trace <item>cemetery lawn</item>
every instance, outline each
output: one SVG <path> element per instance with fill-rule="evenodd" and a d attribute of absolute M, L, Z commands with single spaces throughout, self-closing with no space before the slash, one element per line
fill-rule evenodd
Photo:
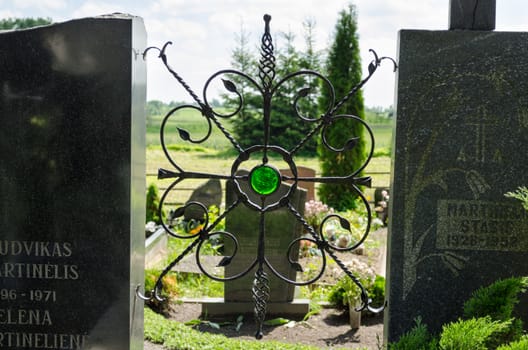
<path fill-rule="evenodd" d="M 171 156 L 178 165 L 185 170 L 208 173 L 223 174 L 230 174 L 233 162 L 237 155 L 228 151 L 223 151 L 192 145 L 185 145 L 175 144 L 168 147 L 168 151 Z M 156 145 L 149 145 L 147 149 L 146 159 L 147 175 L 146 185 L 147 187 L 151 184 L 156 184 L 162 194 L 167 187 L 173 182 L 173 179 L 157 180 L 157 173 L 159 168 L 163 168 L 169 170 L 174 170 L 174 166 L 168 161 L 161 147 Z M 388 187 L 390 180 L 390 170 L 391 162 L 389 156 L 384 155 L 372 158 L 365 171 L 366 175 L 372 176 L 373 180 L 372 187 Z M 169 194 L 168 202 L 179 203 L 183 203 L 187 201 L 193 189 L 200 185 L 205 180 L 193 179 L 187 179 L 181 183 Z M 320 177 L 320 171 L 318 159 L 314 157 L 298 157 L 295 159 L 297 166 L 305 166 L 316 170 L 316 175 Z M 373 189 L 366 189 L 364 193 L 372 198 Z M 249 166 L 254 165 L 249 161 L 245 163 Z"/>
<path fill-rule="evenodd" d="M 169 119 L 166 126 L 165 139 L 169 154 L 176 163 L 185 170 L 192 171 L 225 174 L 229 174 L 234 160 L 237 156 L 233 146 L 217 127 L 213 126 L 210 137 L 203 143 L 195 144 L 182 140 L 179 135 L 178 127 L 190 132 L 193 138 L 199 139 L 207 135 L 207 124 L 198 112 L 190 109 L 183 109 Z M 393 120 L 389 118 L 380 118 L 369 112 L 367 118 L 375 137 L 375 156 L 365 170 L 365 174 L 373 176 L 373 187 L 388 187 L 390 180 L 390 151 L 392 140 Z M 159 168 L 173 170 L 174 166 L 168 161 L 161 147 L 159 134 L 163 116 L 148 116 L 146 140 L 147 146 L 147 186 L 152 183 L 156 184 L 162 192 L 173 181 L 169 179 L 161 181 L 157 180 L 157 173 Z M 188 199 L 193 189 L 204 181 L 189 179 L 176 186 L 178 190 L 170 194 L 168 202 L 183 203 Z M 319 160 L 315 157 L 295 157 L 296 166 L 305 166 L 316 170 L 316 175 L 320 177 Z M 231 130 L 230 119 L 221 119 L 226 129 Z M 365 192 L 367 196 L 372 196 L 372 191 L 368 189 Z M 247 162 L 248 167 L 252 162 Z"/>
<path fill-rule="evenodd" d="M 246 316 L 239 330 L 236 330 L 236 319 L 229 322 L 197 321 L 184 323 L 184 314 L 199 314 L 201 307 L 197 304 L 179 304 L 175 310 L 179 310 L 179 314 L 168 319 L 145 308 L 144 332 L 145 336 L 145 350 L 200 350 L 207 349 L 222 350 L 226 349 L 235 350 L 278 350 L 314 350 L 330 348 L 335 349 L 345 349 L 368 350 L 381 348 L 382 335 L 383 315 L 363 319 L 361 328 L 353 331 L 347 323 L 348 315 L 340 313 L 335 313 L 333 309 L 325 309 L 321 314 L 311 318 L 306 322 L 300 321 L 292 322 L 288 325 L 270 326 L 264 326 L 264 338 L 260 341 L 254 339 L 255 325 L 251 316 Z"/>
<path fill-rule="evenodd" d="M 311 310 L 316 310 L 305 321 L 300 319 L 291 320 L 268 318 L 276 321 L 279 325 L 268 325 L 264 327 L 265 338 L 261 341 L 255 341 L 254 334 L 256 327 L 252 315 L 245 315 L 241 326 L 237 331 L 237 317 L 216 319 L 201 315 L 201 305 L 191 301 L 205 297 L 223 297 L 223 284 L 209 279 L 202 275 L 193 273 L 171 272 L 175 279 L 174 298 L 165 317 L 153 313 L 149 310 L 145 309 L 145 350 L 163 350 L 150 343 L 164 344 L 164 349 L 203 349 L 204 344 L 214 344 L 207 349 L 295 349 L 304 350 L 332 348 L 339 349 L 380 349 L 383 336 L 383 315 L 363 315 L 360 329 L 351 329 L 348 322 L 348 313 L 339 309 L 316 306 L 327 301 L 329 287 L 332 283 L 327 274 L 320 279 L 321 283 L 312 291 L 307 287 L 301 287 L 299 298 L 311 298 Z M 349 253 L 340 253 L 340 260 L 358 259 L 369 262 L 380 274 L 384 261 L 383 251 L 386 228 L 371 233 L 367 247 L 367 255 L 360 256 Z M 170 249 L 175 249 L 174 253 L 182 251 L 187 244 L 181 240 L 169 240 Z M 335 263 L 330 258 L 327 269 L 329 275 L 335 268 Z M 167 258 L 173 260 L 174 256 Z M 284 344 L 276 342 L 290 343 Z"/>
<path fill-rule="evenodd" d="M 379 349 L 383 336 L 383 315 L 365 317 L 359 330 L 352 330 L 348 324 L 348 314 L 336 309 L 321 308 L 319 314 L 311 316 L 306 322 L 297 319 L 292 327 L 282 326 L 265 326 L 265 338 L 259 342 L 254 339 L 255 324 L 251 315 L 246 317 L 240 330 L 236 331 L 236 320 L 222 320 L 230 322 L 219 327 L 213 320 L 198 321 L 201 310 L 199 304 L 185 303 L 173 303 L 167 319 L 145 308 L 145 350 L 162 350 L 152 343 L 163 344 L 163 349 L 289 349 L 308 350 L 332 347 L 338 349 Z M 166 140 L 169 156 L 184 170 L 197 172 L 221 174 L 230 174 L 232 165 L 237 155 L 229 141 L 214 128 L 210 139 L 202 144 L 192 144 L 178 139 L 178 133 L 173 126 L 168 126 L 173 129 Z M 392 125 L 387 123 L 379 125 L 372 125 L 376 138 L 376 147 L 375 156 L 365 170 L 365 175 L 373 176 L 372 187 L 388 187 L 390 179 L 390 148 L 392 133 Z M 160 145 L 159 138 L 159 128 L 162 117 L 152 117 L 147 132 L 147 185 L 157 184 L 161 195 L 174 179 L 158 180 L 157 173 L 159 168 L 174 170 L 174 166 L 167 159 Z M 191 277 L 177 272 L 176 296 L 189 298 L 212 297 L 223 297 L 223 284 L 203 277 Z M 166 199 L 166 208 L 178 206 L 187 201 L 193 189 L 205 181 L 186 179 L 173 190 Z M 178 120 L 185 123 L 182 127 L 191 132 L 203 132 L 203 127 L 198 126 L 195 121 L 201 117 L 183 114 Z M 320 177 L 319 163 L 317 157 L 295 157 L 296 166 L 312 167 Z M 314 292 L 310 292 L 307 286 L 302 288 L 300 298 L 310 298 L 314 301 L 326 301 L 326 294 L 318 288 Z M 184 250 L 188 243 L 181 240 L 173 240 L 172 244 L 184 244 L 173 250 L 176 254 Z M 369 199 L 373 198 L 373 189 L 366 189 L 365 193 Z M 183 324 L 190 321 L 194 324 L 194 329 Z M 256 165 L 248 161 L 245 165 L 250 166 Z"/>

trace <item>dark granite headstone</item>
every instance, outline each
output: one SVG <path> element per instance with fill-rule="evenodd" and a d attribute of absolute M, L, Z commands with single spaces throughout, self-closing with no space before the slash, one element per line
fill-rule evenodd
<path fill-rule="evenodd" d="M 450 0 L 449 29 L 453 30 L 457 29 L 462 30 L 494 30 L 495 28 L 496 0 Z"/>
<path fill-rule="evenodd" d="M 388 299 L 385 328 L 388 339 L 393 341 L 413 326 L 415 317 L 420 316 L 432 331 L 439 331 L 442 324 L 457 319 L 462 313 L 462 306 L 474 290 L 498 279 L 528 274 L 528 215 L 519 202 L 503 197 L 505 193 L 528 183 L 528 67 L 528 33 L 460 31 L 423 31 L 403 30 L 399 37 L 399 56 L 397 114 L 390 212 Z M 528 303 L 525 297 L 519 306 L 526 322 Z"/>
<path fill-rule="evenodd" d="M 143 304 L 135 296 L 136 285 L 143 284 L 144 250 L 145 184 L 145 123 L 144 119 L 146 72 L 141 53 L 145 49 L 146 35 L 142 20 L 136 17 L 117 15 L 78 20 L 27 30 L 0 33 L 0 349 L 94 349 L 123 350 L 143 348 Z"/>

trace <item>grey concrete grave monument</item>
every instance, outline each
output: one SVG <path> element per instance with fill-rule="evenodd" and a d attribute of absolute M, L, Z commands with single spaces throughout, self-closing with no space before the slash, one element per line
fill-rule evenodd
<path fill-rule="evenodd" d="M 415 318 L 420 317 L 434 333 L 440 331 L 442 324 L 455 320 L 462 315 L 462 306 L 474 290 L 502 278 L 528 275 L 528 215 L 519 202 L 503 197 L 505 193 L 528 183 L 528 57 L 528 33 L 463 30 L 441 31 L 403 30 L 399 34 L 399 67 L 397 79 L 396 133 L 394 149 L 390 214 L 388 281 L 385 333 L 389 341 L 393 341 L 413 326 Z M 525 296 L 519 307 L 526 323 L 528 304 Z M 480 11 L 496 11 L 492 8 L 481 7 Z"/>
<path fill-rule="evenodd" d="M 210 208 L 212 206 L 220 207 L 222 199 L 222 190 L 220 180 L 216 179 L 210 179 L 199 186 L 193 191 L 187 203 L 192 202 L 198 202 L 203 204 L 206 208 Z M 184 218 L 185 221 L 195 220 L 199 221 L 203 221 L 203 212 L 199 209 L 193 206 L 188 206 L 185 211 Z"/>
<path fill-rule="evenodd" d="M 271 264 L 284 276 L 292 280 L 296 280 L 296 271 L 288 261 L 287 252 L 289 244 L 302 234 L 302 225 L 285 207 L 271 212 L 265 217 L 266 237 L 266 256 Z M 258 230 L 260 218 L 260 214 L 244 205 L 239 205 L 226 216 L 226 231 L 235 234 L 239 244 L 238 251 L 230 264 L 225 267 L 225 277 L 233 276 L 245 270 L 257 256 Z M 224 298 L 220 300 L 213 300 L 203 303 L 203 312 L 209 315 L 222 315 L 252 313 L 254 308 L 254 303 L 252 295 L 252 288 L 254 273 L 250 272 L 246 276 L 224 283 Z M 268 315 L 279 315 L 285 317 L 303 317 L 309 310 L 309 301 L 304 299 L 294 299 L 295 286 L 281 280 L 266 269 L 270 282 L 270 297 L 267 309 Z M 303 214 L 307 191 L 298 188 L 291 198 L 291 202 L 301 215 Z M 267 198 L 268 202 L 273 202 L 285 195 L 291 185 L 282 184 L 276 193 Z M 228 181 L 226 187 L 226 203 L 232 203 L 237 199 L 233 184 Z M 250 195 L 250 200 L 259 201 L 251 191 L 247 183 L 241 183 L 242 190 Z M 290 252 L 292 260 L 297 261 L 299 253 L 298 246 Z M 227 251 L 232 252 L 232 241 L 226 240 Z"/>
<path fill-rule="evenodd" d="M 143 303 L 135 297 L 136 285 L 143 284 L 145 196 L 145 97 L 146 69 L 141 54 L 146 44 L 146 35 L 142 19 L 126 15 L 113 15 L 76 20 L 32 29 L 0 33 L 0 330 L 0 349 L 88 349 L 123 350 L 143 348 Z"/>

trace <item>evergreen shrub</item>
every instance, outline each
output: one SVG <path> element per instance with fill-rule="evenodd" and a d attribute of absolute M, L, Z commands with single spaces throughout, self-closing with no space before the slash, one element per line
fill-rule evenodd
<path fill-rule="evenodd" d="M 162 219 L 165 219 L 165 215 L 164 211 L 161 211 L 161 218 L 159 212 L 159 206 L 160 200 L 158 188 L 155 184 L 150 184 L 147 190 L 146 197 L 146 222 L 152 221 L 159 225 L 162 221 Z"/>

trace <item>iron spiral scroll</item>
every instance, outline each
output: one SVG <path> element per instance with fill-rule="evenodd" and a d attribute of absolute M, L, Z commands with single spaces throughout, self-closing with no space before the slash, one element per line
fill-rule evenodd
<path fill-rule="evenodd" d="M 159 208 L 160 215 L 169 193 L 184 179 L 217 179 L 231 181 L 236 192 L 235 201 L 226 204 L 226 208 L 213 222 L 209 222 L 206 206 L 199 202 L 190 202 L 174 210 L 173 217 L 182 217 L 189 207 L 203 212 L 205 221 L 197 231 L 187 235 L 182 235 L 173 229 L 163 220 L 162 225 L 168 234 L 176 238 L 191 240 L 189 246 L 162 271 L 156 282 L 154 289 L 143 295 L 138 291 L 138 295 L 145 300 L 163 300 L 160 294 L 163 277 L 196 247 L 196 262 L 199 268 L 206 276 L 218 281 L 231 281 L 246 275 L 255 269 L 252 291 L 255 317 L 257 325 L 256 339 L 262 338 L 262 327 L 266 314 L 266 307 L 270 294 L 269 277 L 267 271 L 285 282 L 296 285 L 308 285 L 318 280 L 325 271 L 328 254 L 361 291 L 361 304 L 357 311 L 367 309 L 373 312 L 380 312 L 385 306 L 373 307 L 366 291 L 357 277 L 339 259 L 335 252 L 352 251 L 364 242 L 369 233 L 372 217 L 368 202 L 358 186 L 370 186 L 371 178 L 358 176 L 372 158 L 374 147 L 374 137 L 371 129 L 362 119 L 351 115 L 336 114 L 338 109 L 370 79 L 383 60 L 388 59 L 396 66 L 395 61 L 388 57 L 380 57 L 372 50 L 373 58 L 368 67 L 368 75 L 338 102 L 329 106 L 323 115 L 316 117 L 303 115 L 298 108 L 298 102 L 310 93 L 309 88 L 301 89 L 292 103 L 295 116 L 301 121 L 314 125 L 296 146 L 289 150 L 277 145 L 270 144 L 270 122 L 273 96 L 282 85 L 298 76 L 306 76 L 322 80 L 331 93 L 333 102 L 335 98 L 333 86 L 327 78 L 315 71 L 305 70 L 290 74 L 276 81 L 274 48 L 270 31 L 271 16 L 264 15 L 265 28 L 261 43 L 261 55 L 257 80 L 242 72 L 230 69 L 220 71 L 212 75 L 205 84 L 203 91 L 203 102 L 167 62 L 166 49 L 172 42 L 167 42 L 162 48 L 148 47 L 143 54 L 144 58 L 149 51 L 156 50 L 165 67 L 190 95 L 196 103 L 176 107 L 167 113 L 161 125 L 160 140 L 165 155 L 174 169 L 159 169 L 158 179 L 174 179 L 161 197 Z M 324 236 L 323 227 L 328 220 L 337 219 L 343 229 L 350 231 L 350 223 L 343 217 L 337 214 L 326 216 L 318 230 L 309 224 L 292 204 L 291 199 L 300 181 L 318 183 L 346 184 L 356 192 L 367 210 L 368 220 L 360 239 L 350 246 L 345 248 L 336 246 Z M 201 143 L 209 139 L 214 124 L 229 141 L 238 153 L 229 174 L 218 174 L 185 171 L 175 162 L 168 150 L 165 140 L 165 128 L 170 117 L 180 110 L 185 108 L 199 111 L 207 122 L 208 130 L 204 137 L 195 140 L 187 130 L 177 128 L 180 138 L 191 143 Z M 350 118 L 363 125 L 371 141 L 368 156 L 365 162 L 351 174 L 334 177 L 299 177 L 294 159 L 298 152 L 311 138 L 320 133 L 324 146 L 336 152 L 344 152 L 356 146 L 357 138 L 353 136 L 340 147 L 328 144 L 326 132 L 338 119 Z M 269 261 L 266 255 L 266 231 L 265 214 L 284 207 L 302 226 L 309 236 L 293 239 L 288 248 L 288 261 L 296 271 L 302 271 L 300 264 L 290 257 L 290 251 L 303 240 L 314 245 L 319 252 L 322 262 L 320 271 L 305 281 L 295 281 L 281 274 Z M 234 251 L 221 259 L 216 266 L 224 267 L 229 265 L 237 253 L 239 244 L 236 232 L 219 231 L 215 228 L 233 209 L 242 205 L 260 213 L 258 232 L 257 253 L 252 262 L 240 272 L 231 276 L 217 276 L 202 265 L 200 250 L 210 238 L 220 236 L 225 240 L 230 240 Z M 238 105 L 232 113 L 222 114 L 212 108 L 207 99 L 207 92 L 211 81 L 223 75 L 236 76 L 249 82 L 262 97 L 262 108 L 264 135 L 262 144 L 244 148 L 222 124 L 220 119 L 233 117 L 241 111 L 244 103 L 243 96 L 232 81 L 222 79 L 225 90 L 238 97 Z M 259 154 L 259 163 L 247 174 L 239 174 L 238 169 L 254 154 Z M 270 153 L 283 160 L 290 169 L 291 175 L 282 174 L 270 161 Z M 292 184 L 289 190 L 277 200 L 270 200 L 270 197 L 285 180 Z M 248 187 L 253 193 L 247 193 Z"/>

